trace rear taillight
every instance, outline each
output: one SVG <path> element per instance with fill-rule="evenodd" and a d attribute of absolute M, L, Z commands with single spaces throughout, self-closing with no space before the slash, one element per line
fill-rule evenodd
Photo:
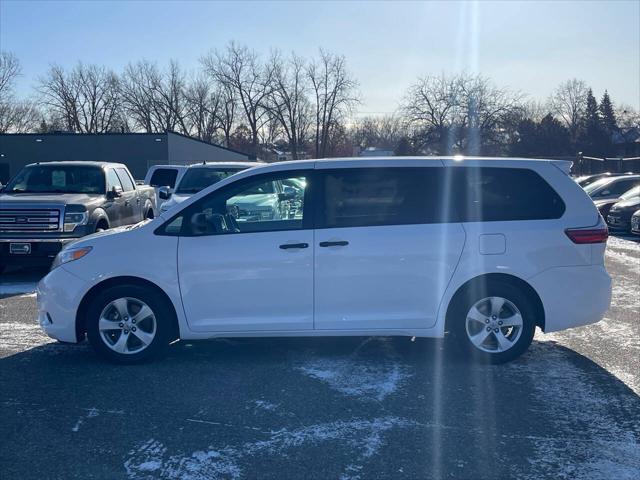
<path fill-rule="evenodd" d="M 567 236 L 571 239 L 573 243 L 580 244 L 589 244 L 606 243 L 608 236 L 608 228 L 606 226 L 590 229 L 566 229 L 565 232 Z"/>

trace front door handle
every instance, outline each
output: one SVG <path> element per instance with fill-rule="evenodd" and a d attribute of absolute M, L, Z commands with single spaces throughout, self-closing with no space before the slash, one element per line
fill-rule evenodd
<path fill-rule="evenodd" d="M 319 243 L 319 246 L 322 247 L 341 246 L 345 246 L 349 244 L 349 242 L 347 241 L 324 241 Z"/>
<path fill-rule="evenodd" d="M 130 202 L 127 200 L 125 200 L 124 205 L 126 206 L 130 206 Z"/>
<path fill-rule="evenodd" d="M 308 248 L 308 243 L 293 243 L 291 244 L 284 244 L 279 246 L 280 249 L 299 249 Z"/>

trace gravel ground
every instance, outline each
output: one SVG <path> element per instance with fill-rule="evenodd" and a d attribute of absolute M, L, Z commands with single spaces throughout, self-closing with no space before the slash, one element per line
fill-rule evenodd
<path fill-rule="evenodd" d="M 35 295 L 17 293 L 30 290 L 39 272 L 7 274 L 0 286 L 0 360 L 0 468 L 2 479 L 56 478 L 101 479 L 290 479 L 449 478 L 472 479 L 640 479 L 640 244 L 630 239 L 610 238 L 606 264 L 614 279 L 613 303 L 604 321 L 594 325 L 547 335 L 538 333 L 529 352 L 513 363 L 500 366 L 474 366 L 455 357 L 437 340 L 412 342 L 397 338 L 251 339 L 174 343 L 166 360 L 146 365 L 119 368 L 99 361 L 85 344 L 73 346 L 52 342 L 36 325 Z"/>

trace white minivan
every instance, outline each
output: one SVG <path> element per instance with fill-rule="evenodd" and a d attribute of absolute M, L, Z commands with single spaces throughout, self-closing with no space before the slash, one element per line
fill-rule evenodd
<path fill-rule="evenodd" d="M 588 195 L 568 176 L 569 162 L 542 160 L 457 158 L 344 159 L 284 162 L 251 168 L 212 185 L 155 219 L 133 227 L 111 230 L 82 239 L 59 254 L 50 273 L 38 284 L 39 323 L 49 336 L 67 342 L 80 342 L 86 335 L 95 349 L 109 360 L 131 364 L 160 354 L 172 340 L 223 337 L 390 335 L 414 337 L 451 337 L 464 351 L 481 360 L 498 363 L 516 358 L 530 346 L 536 326 L 547 332 L 598 322 L 609 307 L 612 283 L 603 263 L 608 229 Z M 301 185 L 301 199 L 282 193 L 280 202 L 296 202 L 296 215 L 239 217 L 236 200 L 276 181 Z"/>

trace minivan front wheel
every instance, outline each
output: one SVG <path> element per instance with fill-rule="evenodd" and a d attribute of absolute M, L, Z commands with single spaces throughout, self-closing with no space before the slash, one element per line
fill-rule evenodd
<path fill-rule="evenodd" d="M 451 319 L 453 323 L 451 330 L 458 344 L 473 358 L 483 362 L 502 363 L 515 359 L 527 350 L 532 341 L 535 331 L 535 311 L 529 298 L 513 285 L 495 282 L 479 288 L 469 288 L 462 295 L 462 300 L 455 308 Z"/>
<path fill-rule="evenodd" d="M 88 309 L 87 328 L 87 336 L 94 349 L 102 356 L 117 363 L 137 363 L 158 356 L 164 352 L 170 337 L 170 320 L 166 314 L 168 309 L 160 295 L 153 291 L 136 285 L 124 285 L 110 288 L 96 296 Z"/>

